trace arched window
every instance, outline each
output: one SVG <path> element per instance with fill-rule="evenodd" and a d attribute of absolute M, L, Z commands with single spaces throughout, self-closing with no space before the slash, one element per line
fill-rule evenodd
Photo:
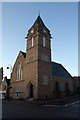
<path fill-rule="evenodd" d="M 46 45 L 46 39 L 47 38 L 43 37 L 43 47 L 47 46 Z"/>
<path fill-rule="evenodd" d="M 48 85 L 48 76 L 44 75 L 43 78 L 43 85 Z"/>
<path fill-rule="evenodd" d="M 33 47 L 34 42 L 34 38 L 32 36 L 32 41 L 31 46 Z"/>
<path fill-rule="evenodd" d="M 17 70 L 16 73 L 17 71 L 16 75 L 17 73 L 17 78 L 18 82 L 20 80 L 22 80 L 22 66 L 21 62 L 20 63 L 19 62 L 17 66 Z"/>
<path fill-rule="evenodd" d="M 59 84 L 56 80 L 55 85 L 55 89 L 56 95 L 59 95 L 60 93 L 60 89 Z"/>
<path fill-rule="evenodd" d="M 66 95 L 69 95 L 70 94 L 69 85 L 68 83 L 65 83 L 65 91 Z"/>

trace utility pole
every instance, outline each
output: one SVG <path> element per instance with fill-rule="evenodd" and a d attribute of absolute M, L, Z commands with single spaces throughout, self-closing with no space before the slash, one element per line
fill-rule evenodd
<path fill-rule="evenodd" d="M 1 67 L 0 70 L 0 85 L 1 85 L 3 77 L 3 67 Z"/>

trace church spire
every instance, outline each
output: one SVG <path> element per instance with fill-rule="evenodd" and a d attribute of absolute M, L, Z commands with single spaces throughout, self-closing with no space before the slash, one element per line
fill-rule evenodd
<path fill-rule="evenodd" d="M 40 9 L 38 12 L 38 16 L 40 16 Z"/>
<path fill-rule="evenodd" d="M 49 30 L 45 25 L 40 15 L 40 11 L 38 11 L 38 15 L 37 18 L 32 26 L 28 31 L 32 31 L 30 30 L 35 28 L 36 27 L 33 27 L 37 25 L 38 29 L 40 28 L 41 29 L 46 29 L 49 33 L 50 31 Z"/>
<path fill-rule="evenodd" d="M 43 21 L 40 16 L 40 12 L 38 12 L 38 16 L 35 22 L 34 21 L 34 25 L 37 24 L 40 26 L 45 26 L 43 22 Z"/>

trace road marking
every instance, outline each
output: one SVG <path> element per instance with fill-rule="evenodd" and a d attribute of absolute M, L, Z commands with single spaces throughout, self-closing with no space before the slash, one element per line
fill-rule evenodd
<path fill-rule="evenodd" d="M 80 101 L 75 101 L 77 102 L 68 103 L 70 104 L 60 105 L 48 104 L 43 105 L 41 106 L 48 107 L 67 107 L 75 104 L 80 103 Z"/>
<path fill-rule="evenodd" d="M 64 106 L 66 107 L 70 105 L 71 104 L 65 104 Z"/>
<path fill-rule="evenodd" d="M 80 101 L 75 101 L 77 102 L 73 102 L 68 104 L 63 105 L 66 107 L 69 106 L 79 103 L 80 103 Z"/>

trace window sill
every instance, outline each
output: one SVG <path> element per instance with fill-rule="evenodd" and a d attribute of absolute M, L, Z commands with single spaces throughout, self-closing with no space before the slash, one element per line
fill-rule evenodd
<path fill-rule="evenodd" d="M 10 83 L 22 82 L 26 80 L 17 80 L 13 82 Z"/>

